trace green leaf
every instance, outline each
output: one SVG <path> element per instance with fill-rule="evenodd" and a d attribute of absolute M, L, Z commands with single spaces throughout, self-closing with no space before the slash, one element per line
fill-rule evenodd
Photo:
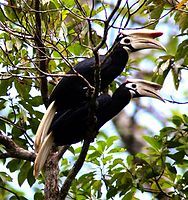
<path fill-rule="evenodd" d="M 43 104 L 42 101 L 41 96 L 37 96 L 29 98 L 31 99 L 30 104 L 31 102 L 32 106 L 37 107 Z"/>
<path fill-rule="evenodd" d="M 159 150 L 160 150 L 162 146 L 161 143 L 158 142 L 155 138 L 148 136 L 143 136 L 144 140 L 148 142 L 154 149 L 158 151 Z"/>
<path fill-rule="evenodd" d="M 113 162 L 114 167 L 115 166 L 119 164 L 124 165 L 123 159 L 121 158 L 116 158 Z"/>
<path fill-rule="evenodd" d="M 131 191 L 126 194 L 125 195 L 122 199 L 123 200 L 132 200 L 134 196 L 135 192 L 136 191 Z"/>
<path fill-rule="evenodd" d="M 54 60 L 50 60 L 48 64 L 48 67 L 50 71 L 54 71 L 56 69 L 56 65 L 57 66 L 55 61 Z"/>
<path fill-rule="evenodd" d="M 107 156 L 103 159 L 102 160 L 103 164 L 105 165 L 105 164 L 113 159 L 113 156 L 111 154 L 110 156 Z"/>
<path fill-rule="evenodd" d="M 107 152 L 110 154 L 113 153 L 122 153 L 126 151 L 126 149 L 120 147 L 116 147 Z"/>
<path fill-rule="evenodd" d="M 182 118 L 179 116 L 175 115 L 174 117 L 173 115 L 172 121 L 178 128 L 183 122 Z"/>
<path fill-rule="evenodd" d="M 178 130 L 172 127 L 164 127 L 164 128 L 160 130 L 160 133 L 162 137 L 167 136 L 172 133 L 176 132 Z"/>
<path fill-rule="evenodd" d="M 183 115 L 183 120 L 187 125 L 188 123 L 188 116 L 184 114 Z"/>
<path fill-rule="evenodd" d="M 187 28 L 188 30 L 188 19 L 187 21 L 188 17 L 188 14 L 185 12 L 181 12 L 181 15 L 180 15 L 178 23 L 179 23 L 180 28 L 182 31 L 182 32 L 186 30 Z"/>
<path fill-rule="evenodd" d="M 187 61 L 188 57 L 187 53 L 188 51 L 188 39 L 185 40 L 179 44 L 175 57 L 175 61 L 179 61 L 179 60 L 183 59 L 183 64 L 186 65 L 188 64 L 188 59 Z M 181 62 L 182 64 L 182 61 Z"/>
<path fill-rule="evenodd" d="M 0 19 L 1 23 L 5 22 L 6 19 L 1 9 L 0 10 Z"/>
<path fill-rule="evenodd" d="M 80 56 L 78 55 L 82 55 L 81 54 L 84 49 L 79 43 L 72 43 L 74 44 L 70 44 L 72 45 L 68 47 L 68 50 L 75 55 Z"/>
<path fill-rule="evenodd" d="M 0 80 L 0 89 L 1 87 L 0 92 L 0 96 L 6 96 L 8 91 L 9 91 L 10 88 L 12 88 L 12 80 L 10 79 L 8 80 Z"/>
<path fill-rule="evenodd" d="M 73 7 L 75 5 L 75 1 L 73 0 L 62 0 L 62 2 L 65 6 L 69 7 Z"/>
<path fill-rule="evenodd" d="M 172 63 L 170 58 L 169 60 L 165 61 L 161 61 L 157 67 L 157 68 L 152 78 L 152 81 L 157 83 L 161 85 L 163 85 L 164 82 L 167 76 L 172 68 Z"/>
<path fill-rule="evenodd" d="M 166 165 L 169 171 L 173 174 L 177 174 L 177 172 L 176 167 L 170 164 L 171 163 L 166 163 Z"/>
<path fill-rule="evenodd" d="M 59 0 L 52 0 L 49 2 L 54 4 L 57 9 L 58 7 L 59 9 L 60 5 L 58 1 Z"/>
<path fill-rule="evenodd" d="M 127 158 L 127 162 L 128 166 L 131 166 L 133 162 L 134 158 L 132 155 L 128 155 Z"/>
<path fill-rule="evenodd" d="M 24 81 L 20 81 L 17 79 L 15 79 L 14 84 L 15 82 L 15 87 L 20 96 L 28 103 L 28 100 L 30 96 L 30 93 L 29 95 L 31 88 L 31 80 L 28 80 L 24 79 Z"/>
<path fill-rule="evenodd" d="M 34 176 L 33 175 L 33 168 L 32 166 L 29 170 L 27 177 L 28 184 L 29 184 L 31 188 L 32 186 L 35 182 L 36 180 Z"/>
<path fill-rule="evenodd" d="M 154 9 L 152 10 L 150 14 L 151 20 L 154 20 L 159 19 L 164 9 L 164 4 L 156 4 Z M 151 29 L 154 29 L 157 24 L 157 22 L 149 26 Z"/>
<path fill-rule="evenodd" d="M 107 194 L 107 199 L 109 199 L 115 196 L 118 192 L 117 188 L 116 188 L 112 186 L 108 189 Z"/>
<path fill-rule="evenodd" d="M 186 171 L 183 176 L 183 179 L 186 185 L 188 185 L 188 171 Z"/>
<path fill-rule="evenodd" d="M 176 164 L 181 164 L 183 161 L 184 155 L 185 157 L 185 152 L 184 151 L 180 151 L 174 154 L 168 154 L 168 157 L 172 158 L 171 159 L 175 160 Z"/>
<path fill-rule="evenodd" d="M 119 139 L 119 137 L 117 136 L 112 136 L 108 138 L 106 142 L 107 146 L 107 150 L 110 146 L 112 146 L 113 143 Z"/>
<path fill-rule="evenodd" d="M 11 182 L 12 182 L 12 177 L 5 172 L 0 172 L 0 179 L 4 182 L 8 182 L 6 181 Z"/>
<path fill-rule="evenodd" d="M 102 183 L 101 180 L 95 180 L 92 184 L 93 189 L 97 191 L 98 193 L 100 191 L 101 194 L 99 194 L 99 198 L 100 197 L 102 193 L 101 192 Z"/>
<path fill-rule="evenodd" d="M 14 172 L 19 169 L 21 165 L 23 162 L 21 160 L 17 159 L 13 159 L 9 162 L 8 163 L 6 166 L 10 171 L 10 172 Z"/>
<path fill-rule="evenodd" d="M 76 152 L 75 151 L 73 147 L 71 146 L 70 145 L 68 149 L 74 156 Z M 80 148 L 80 150 L 81 150 L 81 149 Z"/>
<path fill-rule="evenodd" d="M 0 110 L 4 109 L 6 106 L 5 104 L 6 100 L 2 98 L 0 98 Z"/>
<path fill-rule="evenodd" d="M 34 199 L 35 200 L 44 200 L 44 197 L 42 193 L 41 192 L 37 192 L 36 194 L 35 192 Z"/>
<path fill-rule="evenodd" d="M 20 173 L 18 175 L 18 182 L 20 186 L 21 186 L 26 179 L 28 175 L 28 173 L 31 167 L 30 164 L 30 162 L 26 161 L 22 166 L 20 170 Z"/>
<path fill-rule="evenodd" d="M 98 144 L 97 150 L 102 154 L 103 153 L 106 146 L 106 142 L 101 140 L 102 141 L 97 141 L 97 146 Z"/>

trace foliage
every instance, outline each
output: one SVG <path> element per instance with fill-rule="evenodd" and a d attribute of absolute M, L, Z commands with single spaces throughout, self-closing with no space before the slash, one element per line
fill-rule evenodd
<path fill-rule="evenodd" d="M 83 58 L 93 56 L 95 47 L 98 47 L 97 52 L 106 52 L 113 41 L 109 36 L 117 34 L 117 30 L 132 27 L 155 28 L 159 26 L 165 27 L 167 32 L 172 26 L 172 30 L 164 42 L 168 52 L 164 56 L 153 54 L 144 55 L 146 60 L 157 65 L 155 73 L 148 74 L 138 70 L 137 66 L 142 60 L 130 61 L 122 76 L 133 75 L 149 78 L 162 85 L 171 71 L 172 73 L 175 89 L 180 87 L 182 72 L 188 69 L 188 42 L 187 38 L 188 32 L 188 12 L 186 2 L 182 1 L 175 5 L 172 1 L 155 0 L 129 1 L 122 1 L 120 6 L 115 9 L 119 1 L 104 1 L 96 1 L 93 9 L 90 1 L 64 0 L 23 1 L 17 0 L 5 0 L 0 3 L 0 137 L 0 153 L 1 163 L 5 170 L 0 170 L 0 199 L 29 199 L 26 192 L 20 186 L 28 184 L 33 190 L 33 199 L 43 199 L 43 195 L 39 188 L 44 188 L 44 179 L 41 175 L 37 181 L 33 176 L 33 142 L 36 131 L 44 112 L 44 105 L 47 105 L 47 98 L 57 81 L 70 69 Z M 150 193 L 155 198 L 161 199 L 166 196 L 172 199 L 188 199 L 187 143 L 188 121 L 188 116 L 177 111 L 175 116 L 172 112 L 172 116 L 164 126 L 160 133 L 145 134 L 144 139 L 148 144 L 144 151 L 133 155 L 125 153 L 125 149 L 116 144 L 117 137 L 113 136 L 108 137 L 101 132 L 95 141 L 90 147 L 85 162 L 85 166 L 74 180 L 70 188 L 69 197 L 77 199 L 107 199 L 120 198 L 124 200 L 129 199 L 138 199 L 137 191 Z M 68 152 L 61 161 L 59 179 L 60 187 L 81 151 L 81 147 L 74 146 L 69 148 Z M 27 157 L 20 157 L 13 153 L 17 150 L 24 153 L 29 153 Z M 15 175 L 20 189 L 15 188 Z M 116 84 L 111 85 L 112 92 L 116 89 Z M 113 10 L 116 12 L 109 18 Z M 17 144 L 16 148 L 11 141 Z"/>

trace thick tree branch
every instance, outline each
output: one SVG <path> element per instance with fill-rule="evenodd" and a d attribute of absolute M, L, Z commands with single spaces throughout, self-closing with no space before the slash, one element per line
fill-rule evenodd
<path fill-rule="evenodd" d="M 37 47 L 38 55 L 38 60 L 39 58 L 38 65 L 40 70 L 44 72 L 47 72 L 47 60 L 45 48 L 44 44 L 42 40 L 42 30 L 41 17 L 39 12 L 35 12 L 35 21 L 36 25 L 35 36 L 35 42 Z M 46 107 L 48 106 L 48 92 L 47 79 L 48 78 L 44 77 L 42 78 L 41 79 L 41 92 L 43 101 Z M 36 11 L 40 11 L 40 2 L 39 0 L 35 0 L 35 9 Z"/>
<path fill-rule="evenodd" d="M 0 156 L 1 159 L 4 158 L 10 157 L 15 158 L 31 161 L 33 162 L 34 161 L 36 156 L 35 157 L 35 153 L 31 152 L 20 147 L 10 138 L 4 135 L 0 132 L 0 144 L 1 144 L 6 148 L 4 149 L 8 152 L 6 153 L 1 153 Z"/>
<path fill-rule="evenodd" d="M 51 152 L 45 164 L 44 170 L 45 174 L 45 200 L 57 200 L 58 198 L 59 193 L 58 182 L 58 176 L 59 172 L 58 161 L 59 161 L 57 152 L 57 148 L 54 146 L 51 150 Z"/>

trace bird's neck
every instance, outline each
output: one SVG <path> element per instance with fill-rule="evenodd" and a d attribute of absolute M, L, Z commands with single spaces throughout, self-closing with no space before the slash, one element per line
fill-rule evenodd
<path fill-rule="evenodd" d="M 130 102 L 131 98 L 131 94 L 127 88 L 123 86 L 120 86 L 114 93 L 109 103 L 102 107 L 103 108 L 99 111 L 102 113 L 98 114 L 102 117 L 99 120 L 99 128 L 103 126 L 104 124 L 115 116 Z"/>
<path fill-rule="evenodd" d="M 111 111 L 111 115 L 113 115 L 112 117 L 116 115 L 130 102 L 131 98 L 131 94 L 127 88 L 125 86 L 121 85 L 114 93 L 112 97 L 111 105 L 110 106 Z"/>
<path fill-rule="evenodd" d="M 113 80 L 121 74 L 125 67 L 128 60 L 128 54 L 126 50 L 124 50 L 122 46 L 118 45 L 116 45 L 105 57 L 101 66 L 101 89 L 105 89 Z"/>
<path fill-rule="evenodd" d="M 112 59 L 113 64 L 116 65 L 121 66 L 124 70 L 125 65 L 126 65 L 128 60 L 128 56 L 129 56 L 127 51 L 124 49 L 122 45 L 118 44 L 117 44 L 113 46 L 111 52 L 110 51 L 110 56 Z"/>

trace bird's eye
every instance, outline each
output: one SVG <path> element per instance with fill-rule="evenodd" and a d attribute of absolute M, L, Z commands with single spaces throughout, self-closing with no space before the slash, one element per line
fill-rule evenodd
<path fill-rule="evenodd" d="M 136 84 L 132 84 L 132 88 L 136 88 L 137 87 Z"/>
<path fill-rule="evenodd" d="M 126 44 L 130 43 L 130 39 L 126 38 L 124 39 L 124 43 L 128 43 Z"/>

